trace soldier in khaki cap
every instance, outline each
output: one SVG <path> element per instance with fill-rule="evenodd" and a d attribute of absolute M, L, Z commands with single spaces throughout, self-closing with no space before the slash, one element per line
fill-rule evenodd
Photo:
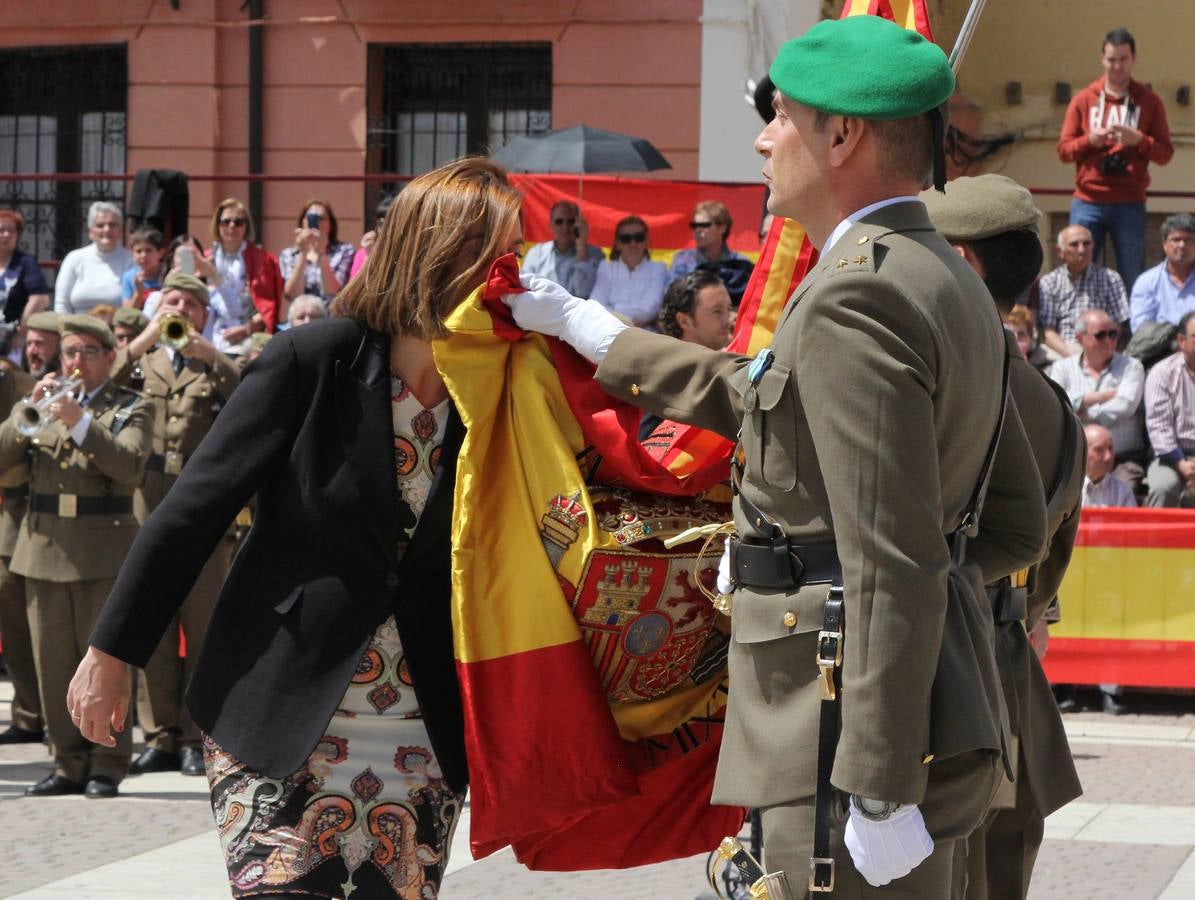
<path fill-rule="evenodd" d="M 933 229 L 917 194 L 930 182 L 945 184 L 941 110 L 955 86 L 945 53 L 919 36 L 877 16 L 822 21 L 781 49 L 771 68 L 776 116 L 756 139 L 772 214 L 797 219 L 821 251 L 820 260 L 785 305 L 771 347 L 748 359 L 623 326 L 596 303 L 569 297 L 545 279 L 525 275 L 526 292 L 506 297 L 518 325 L 561 337 L 598 364 L 596 378 L 606 391 L 655 413 L 742 439 L 734 470 L 736 539 L 731 541 L 732 637 L 729 647 L 730 693 L 712 801 L 761 808 L 767 870 L 785 872 L 794 894 L 830 892 L 843 897 L 945 898 L 965 876 L 957 867 L 1004 770 L 1007 720 L 994 657 L 992 617 L 978 567 L 965 561 L 988 471 L 1016 490 L 1002 518 L 985 518 L 992 570 L 1006 575 L 1038 560 L 1045 537 L 1045 505 L 1039 480 L 1016 477 L 1033 468 L 1032 452 L 1014 414 L 999 443 L 1006 351 L 1001 323 L 982 280 Z"/>
<path fill-rule="evenodd" d="M 1004 577 L 987 586 L 996 625 L 996 655 L 1016 746 L 1013 751 L 1015 784 L 1005 780 L 989 815 L 968 842 L 967 899 L 1026 897 L 1035 859 L 1044 834 L 1044 818 L 1082 793 L 1063 726 L 1050 686 L 1026 633 L 1034 633 L 1041 654 L 1047 638 L 1043 615 L 1055 597 L 1071 556 L 1078 529 L 1086 460 L 1086 439 L 1065 393 L 1021 356 L 1012 334 L 1006 331 L 1010 357 L 1009 387 L 1031 445 L 1047 502 L 1048 554 L 1041 563 L 1011 579 Z M 1003 175 L 989 174 L 950 181 L 944 193 L 928 191 L 921 194 L 935 228 L 956 248 L 985 282 L 1002 317 L 1037 276 L 1043 256 L 1038 235 L 1039 213 L 1028 190 Z M 983 515 L 997 515 L 1005 490 L 993 481 Z M 971 553 L 984 560 L 983 539 L 972 543 Z"/>
<path fill-rule="evenodd" d="M 99 747 L 83 738 L 68 714 L 65 703 L 67 685 L 86 648 L 90 632 L 138 529 L 133 512 L 133 491 L 142 478 L 151 443 L 151 413 L 138 394 L 117 386 L 108 378 L 115 358 L 113 335 L 106 323 L 86 315 L 59 316 L 61 370 L 79 374 L 78 393 L 64 394 L 42 411 L 47 423 L 30 438 L 19 432 L 12 416 L 0 426 L 0 469 L 29 460 L 30 502 L 18 534 L 10 568 L 24 578 L 41 702 L 54 756 L 54 772 L 25 791 L 32 797 L 85 792 L 88 797 L 112 797 L 127 771 L 131 754 L 131 732 L 126 723 L 114 748 Z M 47 375 L 34 386 L 31 400 L 52 396 L 62 384 L 57 375 Z"/>
<path fill-rule="evenodd" d="M 10 571 L 10 564 L 20 523 L 25 513 L 28 494 L 28 465 L 23 462 L 0 473 L 0 639 L 3 643 L 3 654 L 14 692 L 11 708 L 11 724 L 0 736 L 0 744 L 40 742 L 45 734 L 38 693 L 36 671 L 26 608 L 24 579 Z M 17 401 L 29 394 L 35 381 L 33 377 L 4 360 L 0 365 L 0 419 L 7 418 Z"/>
<path fill-rule="evenodd" d="M 32 315 L 27 319 L 24 352 L 24 369 L 36 378 L 40 378 L 49 372 L 57 371 L 60 339 L 58 315 L 52 311 L 42 311 Z"/>
<path fill-rule="evenodd" d="M 113 329 L 118 349 L 123 349 L 133 339 L 142 333 L 149 323 L 149 318 L 140 310 L 134 307 L 122 307 L 116 310 L 113 320 Z"/>
<path fill-rule="evenodd" d="M 112 379 L 142 392 L 154 411 L 153 452 L 147 463 L 145 481 L 136 496 L 136 513 L 141 522 L 159 505 L 240 380 L 237 365 L 202 336 L 208 313 L 209 293 L 205 284 L 193 276 L 173 272 L 164 279 L 161 304 L 156 314 L 118 354 Z M 178 621 L 170 628 L 139 678 L 137 716 L 145 732 L 147 748 L 132 764 L 131 773 L 177 770 L 189 775 L 204 775 L 200 734 L 182 699 L 231 559 L 231 536 L 216 549 L 180 610 Z M 181 316 L 189 328 L 188 336 L 173 347 L 158 343 L 165 316 Z M 185 661 L 180 659 L 179 623 L 188 649 Z"/>

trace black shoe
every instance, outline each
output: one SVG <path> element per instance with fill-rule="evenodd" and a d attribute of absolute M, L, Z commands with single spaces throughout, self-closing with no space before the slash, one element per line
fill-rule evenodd
<path fill-rule="evenodd" d="M 15 744 L 40 743 L 44 737 L 44 731 L 30 731 L 20 728 L 15 725 L 10 725 L 7 729 L 0 733 L 0 745 Z"/>
<path fill-rule="evenodd" d="M 175 772 L 179 770 L 181 759 L 178 753 L 165 751 L 154 748 L 148 748 L 135 759 L 130 766 L 129 774 L 135 775 L 158 772 Z"/>
<path fill-rule="evenodd" d="M 1122 715 L 1128 712 L 1128 706 L 1119 701 L 1115 695 L 1107 692 L 1102 692 L 1102 707 L 1104 712 L 1116 716 Z"/>
<path fill-rule="evenodd" d="M 181 762 L 179 768 L 180 774 L 191 776 L 200 776 L 205 775 L 205 769 L 202 751 L 197 747 L 184 747 L 181 751 Z"/>
<path fill-rule="evenodd" d="M 69 780 L 59 774 L 51 774 L 36 784 L 26 788 L 25 795 L 36 797 L 60 796 L 83 793 L 84 789 L 83 785 Z"/>
<path fill-rule="evenodd" d="M 89 778 L 84 791 L 85 796 L 90 799 L 103 798 L 110 798 L 118 796 L 118 788 L 116 782 L 110 777 L 97 775 Z"/>

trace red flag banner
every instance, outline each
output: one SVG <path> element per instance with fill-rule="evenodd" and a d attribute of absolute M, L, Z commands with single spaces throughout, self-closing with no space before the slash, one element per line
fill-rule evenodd
<path fill-rule="evenodd" d="M 693 245 L 690 223 L 693 207 L 700 201 L 716 200 L 726 204 L 734 224 L 728 238 L 728 246 L 754 260 L 759 254 L 759 226 L 764 214 L 764 188 L 758 184 L 696 182 L 588 175 L 581 179 L 574 175 L 545 175 L 515 174 L 510 177 L 523 195 L 524 238 L 527 245 L 551 240 L 550 211 L 553 204 L 562 200 L 578 203 L 590 228 L 590 242 L 608 250 L 613 242 L 616 223 L 627 215 L 635 214 L 647 222 L 652 259 L 668 262 L 676 251 Z"/>

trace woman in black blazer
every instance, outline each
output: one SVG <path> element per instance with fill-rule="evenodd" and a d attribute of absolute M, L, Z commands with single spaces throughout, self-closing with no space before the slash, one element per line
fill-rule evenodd
<path fill-rule="evenodd" d="M 257 494 L 256 520 L 226 579 L 187 696 L 188 707 L 205 734 L 205 762 L 233 896 L 412 897 L 435 897 L 467 782 L 461 708 L 453 656 L 450 608 L 450 530 L 455 463 L 463 432 L 432 357 L 430 339 L 444 334 L 444 318 L 484 277 L 490 263 L 520 241 L 519 197 L 501 169 L 486 160 L 469 157 L 417 178 L 399 194 L 365 268 L 335 302 L 340 316 L 277 335 L 254 363 L 169 494 L 145 524 L 117 580 L 68 694 L 68 707 L 85 737 L 111 746 L 110 727 L 125 728 L 130 665 L 144 665 L 215 545 L 246 500 Z"/>

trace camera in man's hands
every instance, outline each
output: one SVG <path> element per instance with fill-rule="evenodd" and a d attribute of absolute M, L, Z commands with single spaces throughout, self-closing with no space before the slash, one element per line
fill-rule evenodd
<path fill-rule="evenodd" d="M 1110 176 L 1123 175 L 1127 172 L 1128 165 L 1128 161 L 1123 150 L 1119 150 L 1105 155 L 1099 160 L 1099 167 L 1101 174 Z"/>

